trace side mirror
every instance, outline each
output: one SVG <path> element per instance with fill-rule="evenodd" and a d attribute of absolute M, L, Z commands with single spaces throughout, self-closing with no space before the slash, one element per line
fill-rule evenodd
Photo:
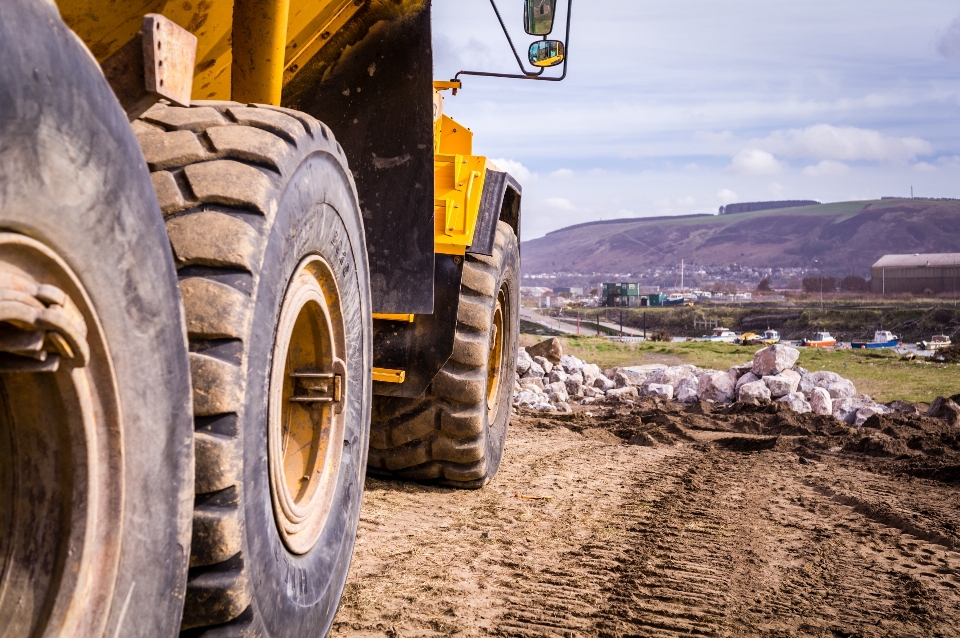
<path fill-rule="evenodd" d="M 548 35 L 552 32 L 554 23 L 556 4 L 556 0 L 525 0 L 524 9 L 524 20 L 525 30 L 527 34 L 537 36 L 543 36 Z"/>
<path fill-rule="evenodd" d="M 528 54 L 530 64 L 536 67 L 550 67 L 555 66 L 563 62 L 565 54 L 563 42 L 555 40 L 543 40 L 535 42 L 530 46 Z"/>

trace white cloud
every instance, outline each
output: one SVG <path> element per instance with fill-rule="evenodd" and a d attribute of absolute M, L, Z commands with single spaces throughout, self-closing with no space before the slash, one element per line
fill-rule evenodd
<path fill-rule="evenodd" d="M 803 174 L 809 177 L 842 176 L 849 174 L 849 167 L 844 163 L 832 160 L 821 160 L 818 164 L 808 166 L 803 170 Z"/>
<path fill-rule="evenodd" d="M 499 168 L 508 172 L 522 184 L 525 181 L 537 179 L 537 175 L 533 173 L 520 162 L 503 158 L 497 158 L 489 160 Z"/>
<path fill-rule="evenodd" d="M 783 171 L 783 167 L 779 161 L 770 153 L 766 151 L 754 148 L 749 148 L 741 151 L 733 157 L 729 169 L 734 173 L 744 175 L 772 175 L 779 174 Z"/>
<path fill-rule="evenodd" d="M 723 204 L 727 204 L 735 202 L 740 198 L 736 193 L 731 190 L 727 189 L 722 189 L 717 193 L 717 197 Z"/>
<path fill-rule="evenodd" d="M 555 197 L 545 199 L 545 203 L 551 208 L 566 211 L 573 211 L 577 209 L 570 201 L 564 198 Z"/>
<path fill-rule="evenodd" d="M 913 170 L 919 172 L 934 172 L 938 170 L 934 165 L 924 162 L 920 162 L 912 166 Z"/>
<path fill-rule="evenodd" d="M 550 176 L 554 178 L 567 179 L 572 179 L 575 175 L 574 171 L 566 168 L 562 168 L 550 173 Z"/>
<path fill-rule="evenodd" d="M 690 206 L 695 205 L 697 201 L 695 197 L 689 196 L 676 199 L 676 203 L 683 206 Z"/>
<path fill-rule="evenodd" d="M 826 124 L 818 124 L 802 129 L 792 129 L 776 131 L 762 140 L 756 142 L 757 146 L 773 153 L 789 157 L 803 157 L 816 159 L 906 161 L 921 155 L 927 155 L 933 152 L 933 146 L 929 141 L 916 137 L 891 137 L 874 130 L 852 127 L 838 127 Z"/>
<path fill-rule="evenodd" d="M 633 211 L 625 209 L 621 209 L 617 211 L 617 212 L 614 218 L 630 218 L 637 217 Z"/>
<path fill-rule="evenodd" d="M 946 58 L 960 58 L 960 15 L 953 21 L 946 31 L 941 37 L 937 47 L 938 53 Z"/>
<path fill-rule="evenodd" d="M 780 183 L 773 182 L 768 186 L 768 190 L 773 198 L 776 200 L 780 200 L 784 198 L 784 194 L 783 187 Z"/>

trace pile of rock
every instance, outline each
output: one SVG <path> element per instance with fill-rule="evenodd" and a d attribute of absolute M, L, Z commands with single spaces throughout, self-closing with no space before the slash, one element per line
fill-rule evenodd
<path fill-rule="evenodd" d="M 551 339 L 528 349 L 521 348 L 518 354 L 514 404 L 529 409 L 569 412 L 571 402 L 586 404 L 602 401 L 630 401 L 642 396 L 656 396 L 685 403 L 704 401 L 723 404 L 736 402 L 757 404 L 762 401 L 780 401 L 796 412 L 830 415 L 851 425 L 861 425 L 873 415 L 887 413 L 892 409 L 875 402 L 868 396 L 858 393 L 853 383 L 831 371 L 810 372 L 796 365 L 800 353 L 796 349 L 778 344 L 757 351 L 752 362 L 725 370 L 700 369 L 692 365 L 666 366 L 645 366 L 604 370 L 570 355 L 563 355 L 559 340 Z"/>

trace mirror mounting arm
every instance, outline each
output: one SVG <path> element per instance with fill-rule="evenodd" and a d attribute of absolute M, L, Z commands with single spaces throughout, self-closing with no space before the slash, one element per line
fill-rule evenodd
<path fill-rule="evenodd" d="M 498 77 L 503 78 L 558 82 L 565 79 L 567 72 L 567 63 L 569 55 L 569 45 L 571 20 L 572 0 L 568 0 L 567 20 L 564 47 L 563 73 L 557 77 L 541 77 L 544 72 L 545 68 L 541 68 L 536 72 L 530 72 L 525 69 L 510 36 L 494 0 L 490 0 L 499 22 L 518 64 L 522 74 L 508 74 L 491 72 L 469 71 L 460 70 L 454 77 L 454 81 L 458 80 L 460 75 L 466 75 L 486 77 Z"/>

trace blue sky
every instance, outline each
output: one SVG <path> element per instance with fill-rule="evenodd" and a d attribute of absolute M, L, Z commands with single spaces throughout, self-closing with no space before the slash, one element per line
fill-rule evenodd
<path fill-rule="evenodd" d="M 524 183 L 523 238 L 528 240 L 573 223 L 602 219 L 711 212 L 727 202 L 810 198 L 825 202 L 909 195 L 911 184 L 917 196 L 960 197 L 960 3 L 925 0 L 805 0 L 661 0 L 574 0 L 569 75 L 562 84 L 467 77 L 460 95 L 446 99 L 445 111 L 475 131 L 474 151 L 496 159 Z M 459 69 L 513 71 L 517 68 L 487 0 L 433 0 L 436 77 L 449 78 Z M 498 4 L 515 40 L 525 43 L 520 0 L 499 0 Z"/>

